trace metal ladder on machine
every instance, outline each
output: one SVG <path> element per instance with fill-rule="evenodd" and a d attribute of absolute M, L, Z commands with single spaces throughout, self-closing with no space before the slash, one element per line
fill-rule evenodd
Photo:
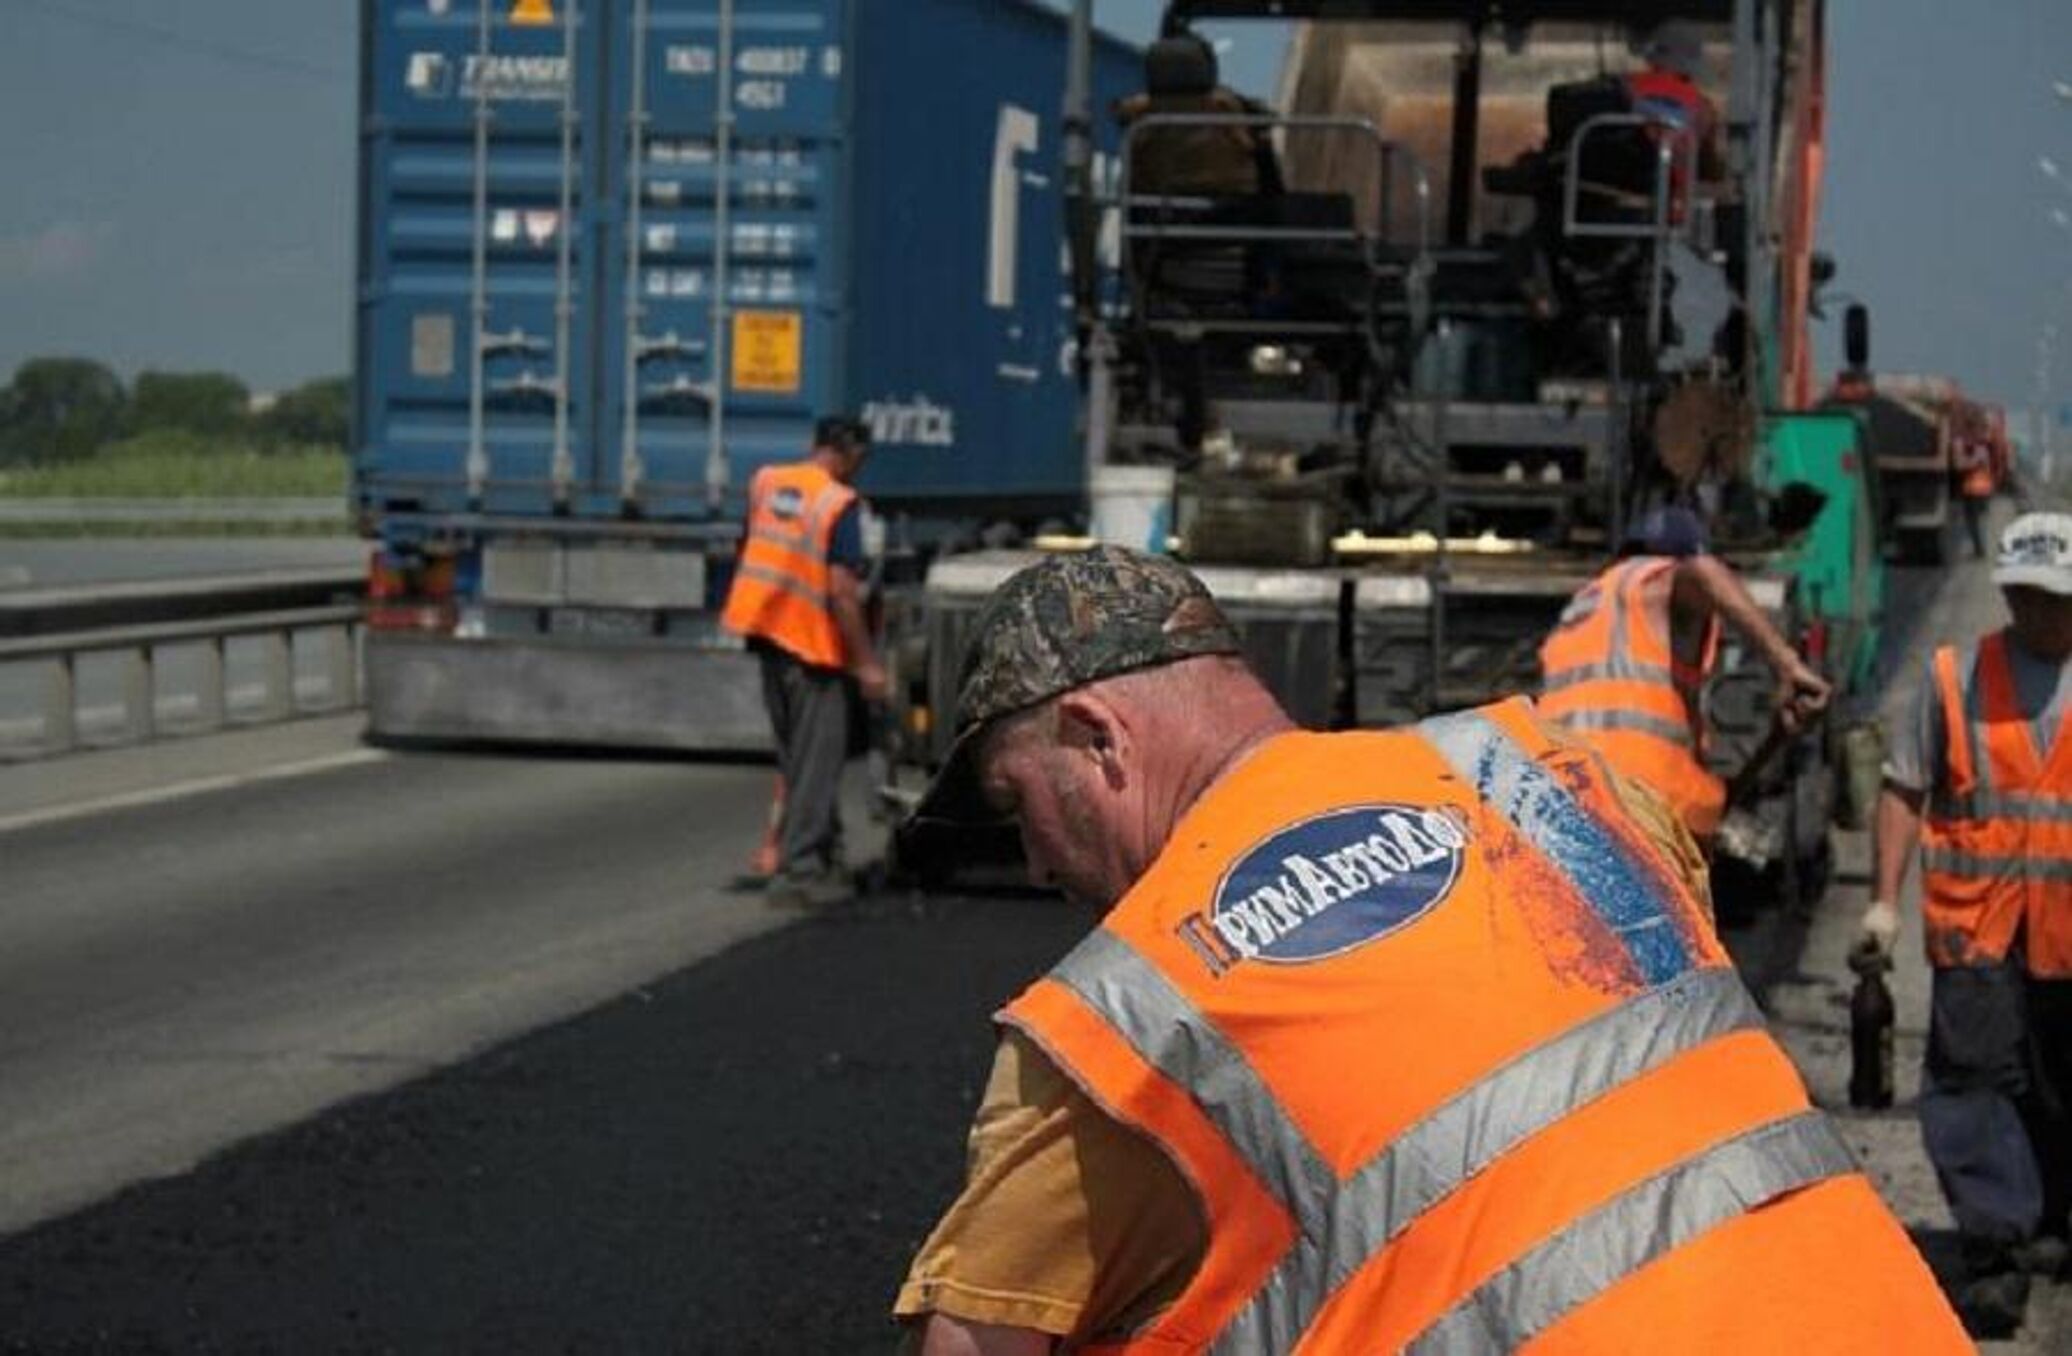
<path fill-rule="evenodd" d="M 1593 222 L 1582 219 L 1582 146 L 1593 133 L 1614 129 L 1645 130 L 1660 125 L 1641 113 L 1603 113 L 1585 120 L 1574 132 L 1565 151 L 1562 217 L 1562 234 L 1573 238 L 1643 241 L 1648 249 L 1648 280 L 1644 337 L 1651 363 L 1662 354 L 1668 256 L 1679 229 L 1671 217 L 1673 185 L 1679 165 L 1694 204 L 1697 179 L 1697 148 L 1695 140 L 1659 139 L 1654 158 L 1654 179 L 1647 220 L 1639 222 Z M 1608 526 L 1615 539 L 1622 531 L 1631 508 L 1629 491 L 1637 493 L 1642 486 L 1632 454 L 1634 391 L 1626 379 L 1623 325 L 1616 316 L 1610 323 L 1609 354 L 1610 415 L 1608 419 Z M 1688 205 L 1683 232 L 1691 230 Z"/>
<path fill-rule="evenodd" d="M 577 173 L 576 142 L 580 119 L 576 103 L 581 0 L 564 0 L 561 12 L 563 79 L 559 113 L 560 169 L 555 228 L 557 247 L 552 376 L 542 377 L 528 364 L 513 377 L 491 383 L 487 373 L 491 358 L 516 357 L 527 361 L 542 355 L 548 344 L 519 325 L 504 333 L 491 331 L 488 260 L 491 231 L 491 151 L 494 114 L 487 75 L 478 78 L 473 104 L 471 301 L 469 406 L 465 475 L 469 507 L 480 512 L 493 469 L 486 422 L 490 404 L 547 397 L 554 406 L 550 478 L 555 511 L 567 513 L 576 474 L 570 432 L 571 338 L 574 304 L 574 210 Z M 485 0 L 477 8 L 477 67 L 486 73 L 493 52 L 495 23 L 491 5 Z"/>
<path fill-rule="evenodd" d="M 1658 149 L 1648 219 L 1639 223 L 1585 221 L 1580 211 L 1582 145 L 1594 133 L 1612 129 L 1646 128 L 1656 124 L 1641 114 L 1607 113 L 1588 118 L 1573 134 L 1565 150 L 1562 233 L 1579 238 L 1637 240 L 1648 245 L 1648 271 L 1646 339 L 1650 353 L 1660 352 L 1668 247 L 1675 233 L 1670 207 L 1676 145 L 1665 138 Z M 1448 611 L 1455 597 L 1447 545 L 1450 508 L 1446 452 L 1446 398 L 1442 389 L 1430 396 L 1432 437 L 1437 471 L 1432 505 L 1437 546 L 1428 575 L 1429 598 L 1427 707 L 1435 711 L 1456 704 L 1456 697 L 1477 695 L 1448 690 Z M 1631 432 L 1632 394 L 1625 379 L 1623 327 L 1615 316 L 1610 323 L 1610 406 L 1607 419 L 1608 522 L 1614 537 L 1623 529 L 1632 472 Z M 1683 146 L 1685 182 L 1695 183 L 1696 145 L 1687 142 Z M 1446 324 L 1441 320 L 1437 332 L 1443 344 Z"/>
<path fill-rule="evenodd" d="M 717 8 L 716 99 L 713 156 L 713 245 L 708 338 L 684 341 L 673 329 L 656 337 L 642 332 L 647 310 L 642 300 L 649 114 L 647 72 L 651 0 L 634 0 L 631 23 L 631 90 L 627 132 L 625 265 L 622 289 L 620 473 L 622 508 L 630 516 L 638 516 L 648 471 L 640 447 L 640 410 L 645 406 L 687 399 L 703 404 L 707 415 L 708 437 L 703 489 L 708 508 L 723 505 L 730 479 L 725 434 L 731 242 L 731 172 L 733 157 L 733 71 L 735 0 L 719 0 Z M 707 379 L 701 382 L 682 374 L 654 385 L 644 381 L 643 368 L 656 361 L 692 359 L 707 356 Z"/>

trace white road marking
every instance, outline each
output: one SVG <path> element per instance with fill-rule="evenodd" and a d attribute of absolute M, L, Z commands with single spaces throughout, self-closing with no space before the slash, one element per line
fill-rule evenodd
<path fill-rule="evenodd" d="M 388 759 L 390 753 L 382 749 L 358 748 L 299 762 L 279 765 L 248 772 L 210 776 L 0 817 L 0 834 L 119 810 L 174 801 L 209 792 L 302 776 Z"/>

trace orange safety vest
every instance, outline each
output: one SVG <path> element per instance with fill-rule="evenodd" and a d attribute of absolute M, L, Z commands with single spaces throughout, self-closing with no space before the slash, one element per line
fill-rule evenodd
<path fill-rule="evenodd" d="M 1544 677 L 1538 711 L 1574 731 L 1618 768 L 1662 796 L 1701 843 L 1711 840 L 1724 811 L 1725 787 L 1703 764 L 1704 735 L 1699 693 L 1717 655 L 1718 619 L 1709 620 L 1698 664 L 1677 660 L 1669 634 L 1670 596 L 1677 560 L 1643 555 L 1616 564 L 1575 595 L 1539 652 Z"/>
<path fill-rule="evenodd" d="M 1933 655 L 1932 674 L 1945 728 L 1945 776 L 1932 788 L 1922 825 L 1923 906 L 1928 959 L 1935 966 L 1954 967 L 2001 962 L 2020 933 L 2027 970 L 2040 978 L 2072 978 L 2072 741 L 2061 726 L 2046 746 L 2019 709 L 2007 649 L 2009 638 L 2004 630 L 1981 639 L 1972 655 L 1944 645 Z"/>
<path fill-rule="evenodd" d="M 750 481 L 746 534 L 722 617 L 722 626 L 739 635 L 764 639 L 812 666 L 846 668 L 846 646 L 832 610 L 828 554 L 835 526 L 844 510 L 857 500 L 856 492 L 811 460 L 787 465 L 762 467 Z"/>
<path fill-rule="evenodd" d="M 1774 1041 L 1687 885 L 1621 808 L 1602 761 L 1583 747 L 1554 744 L 1522 699 L 1393 731 L 1279 736 L 1256 750 L 1187 813 L 1157 860 L 1092 935 L 1000 1015 L 1035 1041 L 1102 1109 L 1155 1141 L 1193 1185 L 1209 1225 L 1205 1256 L 1182 1294 L 1144 1329 L 1092 1350 L 1131 1354 L 1682 1350 L 1969 1351 L 1930 1274 Z"/>

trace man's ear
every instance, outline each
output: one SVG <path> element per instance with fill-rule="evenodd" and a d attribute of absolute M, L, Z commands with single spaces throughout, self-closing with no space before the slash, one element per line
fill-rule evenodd
<path fill-rule="evenodd" d="M 1091 758 L 1111 787 L 1120 787 L 1130 740 L 1129 732 L 1115 707 L 1095 692 L 1080 690 L 1065 694 L 1058 700 L 1059 742 L 1062 746 Z"/>

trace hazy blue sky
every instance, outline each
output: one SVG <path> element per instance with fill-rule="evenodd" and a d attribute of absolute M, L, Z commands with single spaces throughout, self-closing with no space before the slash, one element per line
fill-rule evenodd
<path fill-rule="evenodd" d="M 263 389 L 346 368 L 349 342 L 357 5 L 353 0 L 182 0 L 0 0 L 0 163 L 12 188 L 0 201 L 0 373 L 29 355 L 67 351 L 106 358 L 120 367 L 229 368 Z M 1841 285 L 1873 304 L 1879 367 L 1950 372 L 1978 390 L 2026 404 L 2035 380 L 2037 337 L 2047 323 L 2064 327 L 2053 384 L 2062 399 L 2072 385 L 2072 107 L 2052 95 L 2052 80 L 2072 81 L 2072 5 L 2054 0 L 1831 0 L 1831 118 L 1824 243 L 1842 263 Z M 1254 40 L 1226 53 L 1226 70 L 1242 87 L 1270 89 L 1279 44 Z M 1159 0 L 1097 0 L 1102 24 L 1138 38 L 1154 27 Z M 2038 156 L 2063 165 L 2066 181 L 2054 183 L 2037 169 Z"/>

